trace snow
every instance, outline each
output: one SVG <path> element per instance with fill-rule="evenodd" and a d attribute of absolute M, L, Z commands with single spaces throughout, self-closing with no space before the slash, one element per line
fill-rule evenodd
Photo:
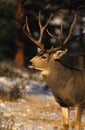
<path fill-rule="evenodd" d="M 54 98 L 52 94 L 50 89 L 46 86 L 46 84 L 42 78 L 40 77 L 40 73 L 38 72 L 32 72 L 25 70 L 27 71 L 23 71 L 15 69 L 14 71 L 13 69 L 13 73 L 19 73 L 19 76 L 4 76 L 6 75 L 0 76 L 0 90 L 5 90 L 3 91 L 9 92 L 10 90 L 11 89 L 17 85 L 19 88 L 22 95 L 23 95 L 22 98 L 20 98 L 14 101 L 6 100 L 5 98 L 4 102 L 1 98 L 0 101 L 0 130 L 40 130 L 59 130 L 63 129 L 62 120 L 62 115 L 60 106 L 56 103 Z M 70 117 L 70 121 L 72 121 L 74 117 L 74 110 L 71 110 Z M 83 121 L 85 121 L 85 117 L 83 115 Z M 69 130 L 73 130 L 70 126 L 69 129 Z"/>

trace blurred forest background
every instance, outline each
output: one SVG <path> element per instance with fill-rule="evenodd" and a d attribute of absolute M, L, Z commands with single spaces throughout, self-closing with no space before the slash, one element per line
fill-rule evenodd
<path fill-rule="evenodd" d="M 29 40 L 25 34 L 24 35 L 23 27 L 25 23 L 26 16 L 27 16 L 30 29 L 33 37 L 38 39 L 39 35 L 39 27 L 38 25 L 39 11 L 41 11 L 41 21 L 43 26 L 48 19 L 52 12 L 54 13 L 53 17 L 50 22 L 47 28 L 52 34 L 59 35 L 60 31 L 60 24 L 63 23 L 63 30 L 62 43 L 68 34 L 70 27 L 74 17 L 74 12 L 76 13 L 77 17 L 76 23 L 71 36 L 68 42 L 65 46 L 68 50 L 67 54 L 60 60 L 65 66 L 78 69 L 85 70 L 85 0 L 0 0 L 0 130 L 15 130 L 20 129 L 27 130 L 25 129 L 32 130 L 54 130 L 55 127 L 60 130 L 60 124 L 62 127 L 62 119 L 61 108 L 56 104 L 51 92 L 45 81 L 41 78 L 39 72 L 32 69 L 27 69 L 28 65 L 31 58 L 37 54 L 37 46 Z M 60 44 L 55 40 L 57 39 L 51 38 L 45 31 L 42 42 L 45 46 L 45 50 L 49 48 L 53 45 L 53 46 L 57 46 Z M 72 122 L 72 116 L 71 119 Z M 73 117 L 73 112 L 72 115 Z M 85 122 L 85 117 L 84 120 Z"/>
<path fill-rule="evenodd" d="M 27 66 L 29 62 L 29 59 L 36 55 L 37 51 L 36 47 L 26 36 L 23 31 L 23 27 L 25 23 L 25 19 L 27 15 L 29 23 L 29 24 L 32 34 L 35 38 L 39 38 L 38 15 L 40 10 L 42 13 L 42 24 L 44 24 L 52 12 L 53 14 L 54 12 L 54 16 L 49 25 L 48 28 L 53 33 L 57 35 L 59 34 L 60 30 L 60 24 L 62 21 L 63 25 L 63 38 L 64 40 L 67 34 L 74 16 L 73 10 L 77 15 L 77 19 L 75 27 L 73 31 L 73 33 L 66 47 L 69 48 L 68 55 L 61 61 L 64 63 L 68 66 L 76 68 L 85 69 L 85 20 L 85 0 L 43 0 L 35 0 L 37 1 L 31 0 L 0 0 L 0 61 L 7 61 L 12 62 L 18 66 L 23 66 L 23 65 Z M 58 44 L 56 40 L 52 38 L 50 38 L 46 33 L 43 39 L 43 43 L 45 43 L 45 48 L 49 48 L 53 45 L 57 46 Z"/>

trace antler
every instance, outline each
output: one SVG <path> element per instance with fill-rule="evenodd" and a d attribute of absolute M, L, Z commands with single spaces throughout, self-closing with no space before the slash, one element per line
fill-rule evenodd
<path fill-rule="evenodd" d="M 59 36 L 56 36 L 52 34 L 47 30 L 47 32 L 50 36 L 54 38 L 58 41 L 60 42 L 60 43 L 59 47 L 55 48 L 52 47 L 50 50 L 47 51 L 50 53 L 59 49 L 66 44 L 70 37 L 72 33 L 74 26 L 76 22 L 76 13 L 75 13 L 73 21 L 70 27 L 70 29 L 66 39 L 62 42 L 62 34 L 63 30 L 62 32 L 63 28 L 61 23 L 60 34 Z"/>
<path fill-rule="evenodd" d="M 39 22 L 38 22 L 40 30 L 40 35 L 38 40 L 34 39 L 31 34 L 30 29 L 28 24 L 28 20 L 26 16 L 26 23 L 23 28 L 25 33 L 30 40 L 34 43 L 40 48 L 43 50 L 44 49 L 44 45 L 40 42 L 42 42 L 42 39 L 44 31 L 49 23 L 53 15 L 52 13 L 44 26 L 41 24 L 41 12 L 39 12 Z M 26 27 L 26 32 L 25 30 Z"/>
<path fill-rule="evenodd" d="M 60 35 L 58 36 L 56 36 L 52 34 L 47 30 L 49 29 L 46 29 L 47 33 L 52 37 L 56 39 L 57 41 L 61 41 L 62 39 L 62 33 L 63 27 L 61 22 L 60 33 Z"/>
<path fill-rule="evenodd" d="M 74 26 L 76 22 L 76 14 L 75 12 L 74 18 L 69 31 L 67 38 L 64 40 L 63 45 L 65 45 L 69 39 L 72 33 Z"/>

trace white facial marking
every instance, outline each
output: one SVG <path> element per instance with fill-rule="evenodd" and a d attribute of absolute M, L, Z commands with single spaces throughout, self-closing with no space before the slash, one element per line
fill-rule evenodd
<path fill-rule="evenodd" d="M 44 70 L 40 73 L 43 75 L 48 75 L 49 73 L 49 71 L 45 70 Z"/>

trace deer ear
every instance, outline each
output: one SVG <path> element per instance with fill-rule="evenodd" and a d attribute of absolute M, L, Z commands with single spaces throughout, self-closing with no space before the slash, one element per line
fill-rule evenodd
<path fill-rule="evenodd" d="M 67 50 L 66 48 L 65 50 L 61 50 L 57 51 L 52 55 L 53 59 L 58 59 L 64 55 L 66 54 Z"/>

